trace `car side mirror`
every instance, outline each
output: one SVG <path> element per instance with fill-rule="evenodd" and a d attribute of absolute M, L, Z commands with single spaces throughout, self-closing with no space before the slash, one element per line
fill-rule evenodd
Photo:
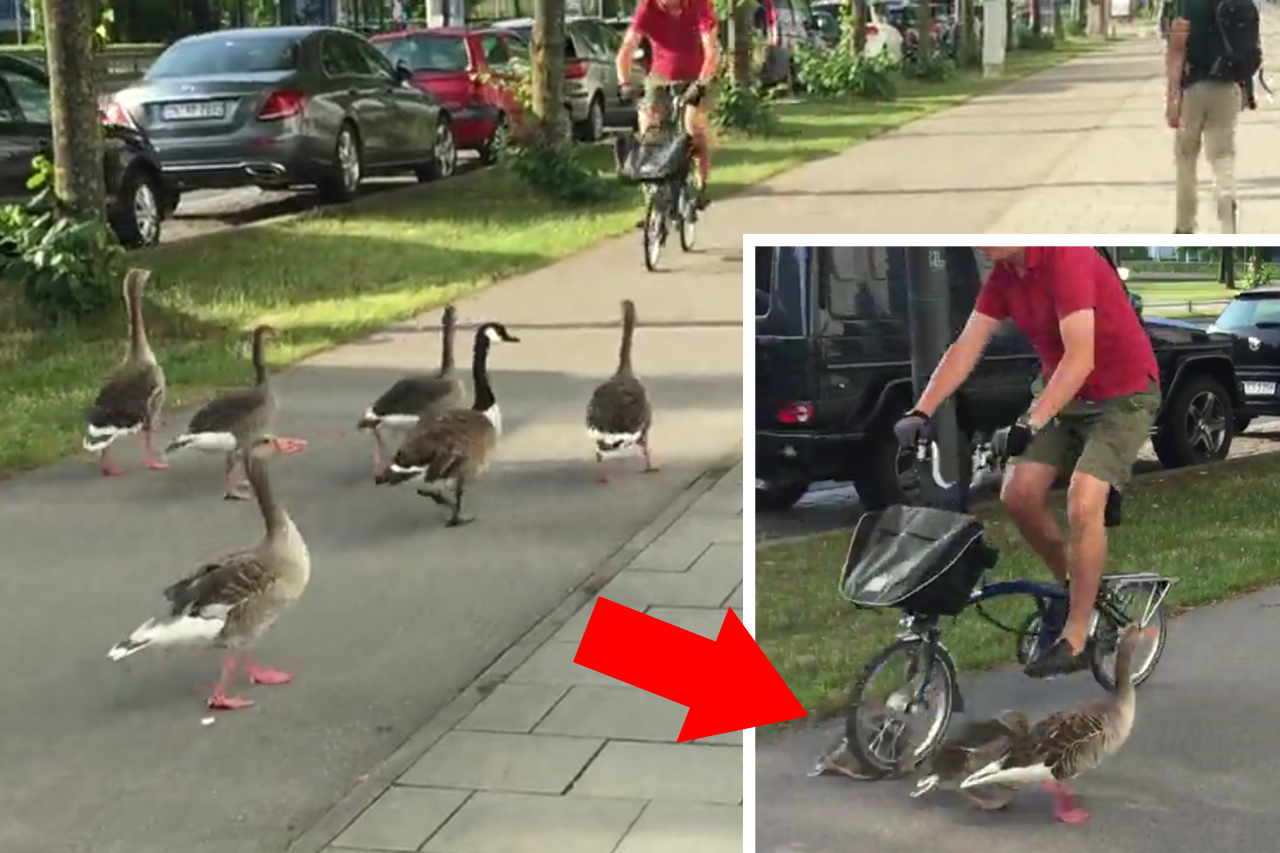
<path fill-rule="evenodd" d="M 398 83 L 405 83 L 411 80 L 413 76 L 412 70 L 401 59 L 396 65 L 394 70 L 395 78 Z"/>

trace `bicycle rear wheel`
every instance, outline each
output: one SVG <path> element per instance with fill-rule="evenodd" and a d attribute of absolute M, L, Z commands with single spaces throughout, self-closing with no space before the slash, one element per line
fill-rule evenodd
<path fill-rule="evenodd" d="M 680 189 L 677 205 L 679 213 L 679 236 L 681 249 L 685 252 L 691 252 L 696 245 L 697 233 L 697 221 L 698 213 L 696 205 L 696 198 L 693 194 L 692 184 L 686 182 Z"/>
<path fill-rule="evenodd" d="M 660 199 L 661 192 L 656 191 L 649 194 L 644 221 L 643 236 L 643 245 L 645 268 L 651 272 L 656 272 L 666 238 L 666 215 L 662 205 L 665 200 Z"/>
<path fill-rule="evenodd" d="M 1110 591 L 1111 600 L 1133 623 L 1156 630 L 1156 637 L 1139 639 L 1132 662 L 1132 680 L 1135 687 L 1142 685 L 1153 673 L 1163 653 L 1167 639 L 1167 614 L 1163 602 L 1163 593 L 1156 583 L 1142 582 L 1119 587 Z M 1099 609 L 1093 632 L 1094 641 L 1090 661 L 1090 668 L 1097 682 L 1108 691 L 1115 691 L 1115 662 L 1120 637 L 1125 627 L 1117 624 Z"/>
<path fill-rule="evenodd" d="M 847 750 L 869 777 L 877 778 L 911 771 L 930 755 L 946 734 L 956 697 L 955 666 L 948 652 L 940 644 L 931 646 L 921 637 L 904 637 L 887 647 L 869 663 L 851 689 L 846 717 Z M 888 687 L 895 675 L 906 675 L 905 684 L 895 689 Z"/>

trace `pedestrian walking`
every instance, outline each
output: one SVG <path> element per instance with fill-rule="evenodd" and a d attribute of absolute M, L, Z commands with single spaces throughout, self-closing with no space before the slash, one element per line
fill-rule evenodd
<path fill-rule="evenodd" d="M 1253 0 L 1180 0 L 1168 45 L 1166 61 L 1167 81 L 1166 120 L 1175 131 L 1176 195 L 1176 233 L 1195 233 L 1197 221 L 1197 166 L 1202 147 L 1214 175 L 1214 195 L 1217 218 L 1223 233 L 1237 233 L 1239 211 L 1235 178 L 1236 128 L 1242 107 L 1256 108 L 1252 96 L 1252 81 L 1262 65 L 1258 10 Z"/>

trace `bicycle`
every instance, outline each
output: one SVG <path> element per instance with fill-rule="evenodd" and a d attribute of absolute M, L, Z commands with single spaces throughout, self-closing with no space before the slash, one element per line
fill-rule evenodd
<path fill-rule="evenodd" d="M 916 507 L 897 507 L 863 516 L 854 532 L 841 578 L 842 593 L 856 608 L 895 608 L 902 611 L 899 636 L 868 663 L 850 690 L 846 716 L 845 746 L 867 778 L 878 779 L 907 773 L 922 763 L 945 738 L 953 713 L 964 713 L 965 702 L 959 687 L 956 663 L 942 640 L 941 619 L 958 616 L 971 605 L 986 621 L 1018 637 L 1015 656 L 1024 665 L 1037 640 L 1048 602 L 1066 598 L 1068 593 L 1056 584 L 1026 580 L 987 582 L 983 575 L 998 563 L 999 551 L 982 540 L 982 522 L 964 511 L 970 483 L 947 484 L 940 469 L 936 442 L 917 445 L 917 465 L 929 468 L 934 483 L 945 495 L 958 488 L 960 512 Z M 1158 634 L 1134 658 L 1133 683 L 1138 687 L 1152 675 L 1168 639 L 1164 599 L 1178 579 L 1149 572 L 1104 574 L 1088 639 L 1089 667 L 1096 681 L 1108 690 L 1114 690 L 1114 659 L 1123 630 L 1136 621 L 1141 627 L 1156 626 Z M 1004 623 L 985 611 L 983 603 L 1010 596 L 1030 596 L 1037 608 L 1018 628 Z M 974 454 L 974 476 L 998 471 L 1005 462 L 991 448 L 1001 440 L 978 446 Z M 873 681 L 901 655 L 904 659 L 906 686 L 887 693 Z M 933 537 L 922 558 L 904 564 L 903 554 L 918 546 L 897 538 L 912 526 L 911 538 Z M 919 730 L 911 721 L 922 711 L 928 726 Z M 1145 592 L 1146 598 L 1139 611 L 1132 603 Z M 895 509 L 902 531 L 892 531 Z"/>
<path fill-rule="evenodd" d="M 670 147 L 663 157 L 656 158 L 655 169 L 638 168 L 631 179 L 642 185 L 646 201 L 646 209 L 641 225 L 645 268 L 655 273 L 673 223 L 678 232 L 681 249 L 685 252 L 692 251 L 696 243 L 696 226 L 699 216 L 697 201 L 698 190 L 694 180 L 693 138 L 683 129 L 683 111 L 694 101 L 690 96 L 696 85 L 692 84 L 673 98 L 672 108 L 659 129 L 672 132 L 666 145 Z"/>

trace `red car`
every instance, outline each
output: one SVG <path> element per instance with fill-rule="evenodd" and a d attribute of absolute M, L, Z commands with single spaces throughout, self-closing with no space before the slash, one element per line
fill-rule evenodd
<path fill-rule="evenodd" d="M 493 162 L 498 152 L 499 138 L 511 124 L 519 120 L 520 105 L 512 93 L 488 78 L 516 77 L 514 62 L 528 64 L 528 48 L 516 35 L 502 30 L 459 27 L 427 29 L 408 29 L 374 36 L 369 40 L 395 65 L 404 65 L 411 73 L 410 83 L 439 99 L 450 115 L 457 148 L 478 151 L 484 162 Z"/>

